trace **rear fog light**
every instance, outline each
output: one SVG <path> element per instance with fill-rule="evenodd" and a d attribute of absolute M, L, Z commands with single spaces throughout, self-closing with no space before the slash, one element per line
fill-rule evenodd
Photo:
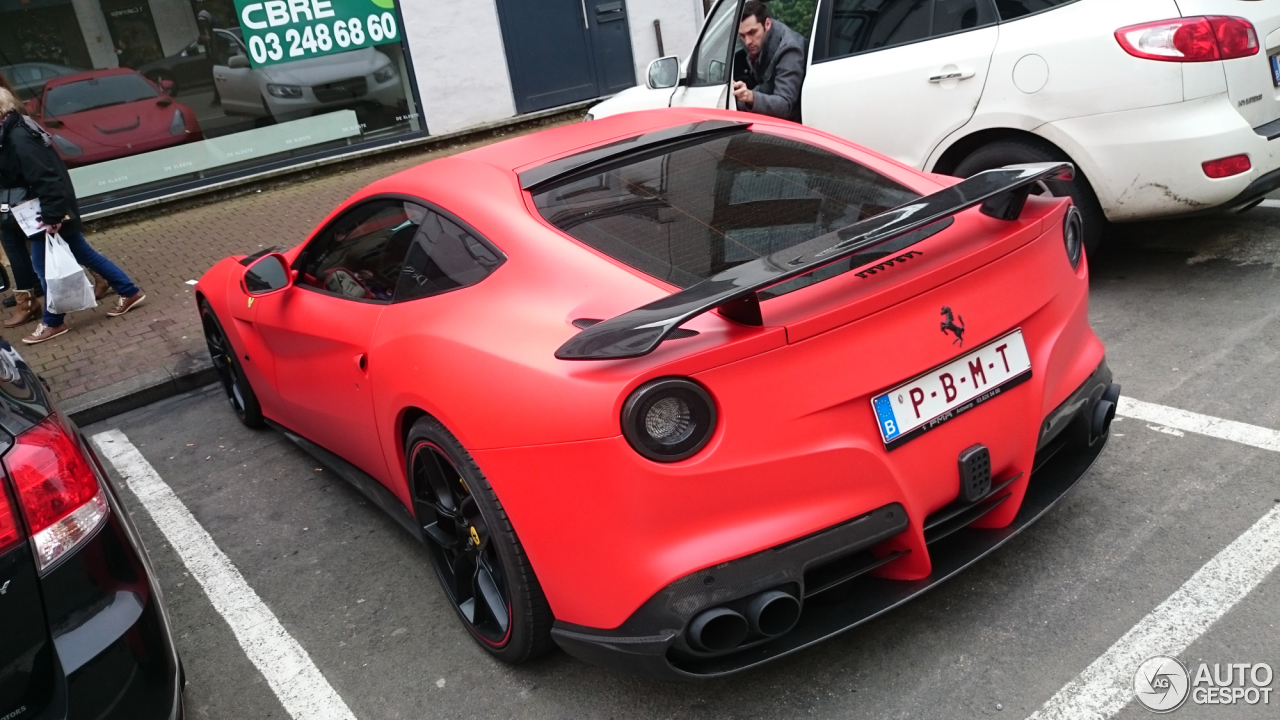
<path fill-rule="evenodd" d="M 1214 179 L 1226 178 L 1244 173 L 1251 170 L 1251 162 L 1248 155 L 1243 154 L 1206 162 L 1201 165 L 1207 177 Z"/>
<path fill-rule="evenodd" d="M 50 417 L 18 436 L 5 461 L 31 534 L 38 565 L 41 571 L 48 569 L 93 532 L 107 515 L 108 507 L 97 479 L 78 444 L 55 418 Z"/>

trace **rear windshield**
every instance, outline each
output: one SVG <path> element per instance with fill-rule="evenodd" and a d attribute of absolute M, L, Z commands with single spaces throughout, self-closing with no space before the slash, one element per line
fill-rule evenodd
<path fill-rule="evenodd" d="M 684 289 L 727 269 L 801 243 L 917 199 L 920 195 L 852 160 L 811 145 L 763 133 L 745 132 L 656 152 L 644 158 L 538 190 L 532 197 L 545 220 L 582 242 L 638 270 Z M 787 292 L 810 283 L 791 281 L 786 287 Z M 809 281 L 831 277 L 831 267 Z M 839 271 L 851 270 L 851 263 L 842 263 Z"/>
<path fill-rule="evenodd" d="M 44 103 L 44 113 L 49 116 L 66 115 L 103 107 L 122 104 L 158 97 L 160 93 L 143 76 L 135 74 L 113 74 L 56 86 L 48 90 Z"/>

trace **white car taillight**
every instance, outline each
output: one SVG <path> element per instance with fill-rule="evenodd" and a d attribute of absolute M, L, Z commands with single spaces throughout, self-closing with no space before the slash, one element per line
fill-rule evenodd
<path fill-rule="evenodd" d="M 30 531 L 39 570 L 44 572 L 90 535 L 107 516 L 109 509 L 98 480 L 76 441 L 53 416 L 16 437 L 15 445 L 5 457 L 5 462 L 16 489 L 19 503 Z"/>
<path fill-rule="evenodd" d="M 1225 16 L 1179 18 L 1131 26 L 1116 31 L 1115 36 L 1124 50 L 1135 57 L 1172 62 L 1203 62 L 1235 59 L 1254 55 L 1260 50 L 1256 29 L 1249 21 L 1242 18 Z"/>

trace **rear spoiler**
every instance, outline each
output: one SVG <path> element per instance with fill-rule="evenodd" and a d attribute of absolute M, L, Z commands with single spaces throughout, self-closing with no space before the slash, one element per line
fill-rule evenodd
<path fill-rule="evenodd" d="M 757 292 L 921 229 L 976 206 L 989 216 L 1011 221 L 1019 218 L 1027 197 L 1039 182 L 1073 179 L 1075 169 L 1069 161 L 1012 166 L 985 171 L 948 188 L 892 210 L 756 260 L 738 265 L 672 295 L 584 329 L 556 350 L 555 357 L 564 360 L 603 360 L 641 357 L 654 351 L 671 333 L 688 320 L 712 310 L 740 323 L 759 326 L 763 324 Z M 920 240 L 930 235 L 922 232 Z"/>

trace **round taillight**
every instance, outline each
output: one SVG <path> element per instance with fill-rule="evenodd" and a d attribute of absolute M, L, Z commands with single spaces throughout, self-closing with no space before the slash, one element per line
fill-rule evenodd
<path fill-rule="evenodd" d="M 1083 256 L 1084 238 L 1084 227 L 1082 215 L 1077 207 L 1073 206 L 1068 209 L 1064 222 L 1063 236 L 1068 259 L 1073 269 L 1077 269 Z"/>
<path fill-rule="evenodd" d="M 634 449 L 648 459 L 663 462 L 679 461 L 694 455 L 706 445 L 713 433 L 716 421 L 716 412 L 711 397 L 703 387 L 686 378 L 661 378 L 644 384 L 631 394 L 624 405 L 621 420 L 623 434 Z"/>

